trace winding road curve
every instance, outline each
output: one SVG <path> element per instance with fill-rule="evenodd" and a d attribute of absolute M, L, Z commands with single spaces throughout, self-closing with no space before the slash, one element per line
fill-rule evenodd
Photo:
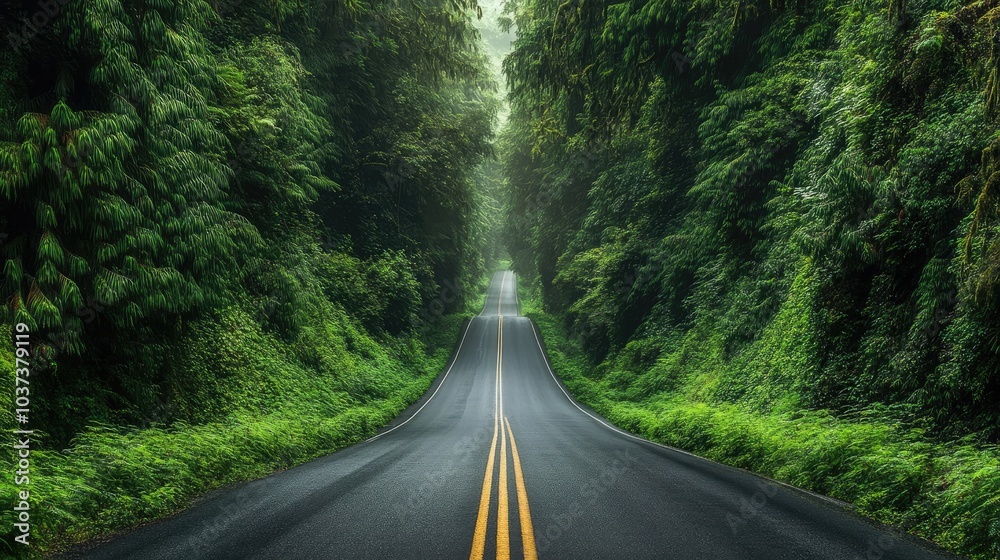
<path fill-rule="evenodd" d="M 452 362 L 423 398 L 372 439 L 290 470 L 210 494 L 182 513 L 71 556 L 92 559 L 150 560 L 405 559 L 565 559 L 924 560 L 954 558 L 912 539 L 866 522 L 835 502 L 623 433 L 572 400 L 548 367 L 536 326 L 519 312 L 514 274 L 500 271 L 493 277 L 483 312 L 463 326 Z"/>

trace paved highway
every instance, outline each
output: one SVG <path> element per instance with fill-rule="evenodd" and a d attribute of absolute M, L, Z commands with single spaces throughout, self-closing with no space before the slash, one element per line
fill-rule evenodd
<path fill-rule="evenodd" d="M 954 558 L 850 514 L 840 504 L 620 432 L 595 414 L 575 404 L 555 378 L 544 356 L 539 333 L 530 320 L 519 315 L 514 274 L 500 271 L 493 277 L 483 312 L 462 327 L 454 359 L 422 399 L 372 439 L 282 473 L 213 493 L 178 515 L 72 556 L 94 559 L 165 560 L 169 559 L 256 560 L 299 559 L 586 559 L 919 560 Z"/>

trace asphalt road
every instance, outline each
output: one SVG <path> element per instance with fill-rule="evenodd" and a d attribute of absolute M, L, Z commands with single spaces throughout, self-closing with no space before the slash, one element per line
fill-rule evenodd
<path fill-rule="evenodd" d="M 620 432 L 595 414 L 575 404 L 550 372 L 534 323 L 518 314 L 514 274 L 500 271 L 493 278 L 483 312 L 463 327 L 456 356 L 424 397 L 374 438 L 287 471 L 211 494 L 186 511 L 74 556 L 95 559 L 223 559 L 244 560 L 313 559 L 613 558 L 791 560 L 923 560 L 952 558 L 909 538 L 868 523 L 834 502 Z"/>

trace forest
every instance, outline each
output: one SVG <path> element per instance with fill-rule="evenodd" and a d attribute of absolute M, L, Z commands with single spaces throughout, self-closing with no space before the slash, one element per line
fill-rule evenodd
<path fill-rule="evenodd" d="M 467 4 L 463 1 L 371 2 L 220 0 L 4 1 L 0 3 L 0 247 L 3 330 L 23 323 L 31 332 L 30 416 L 26 425 L 15 423 L 14 351 L 4 346 L 0 395 L 5 474 L 0 483 L 0 502 L 14 504 L 18 489 L 6 471 L 15 427 L 35 429 L 31 491 L 42 506 L 34 514 L 33 550 L 45 551 L 173 512 L 203 491 L 302 462 L 368 436 L 423 392 L 450 353 L 456 315 L 477 300 L 486 270 L 494 267 L 498 196 L 482 165 L 491 152 L 499 96 Z M 0 557 L 12 551 L 14 512 L 3 506 Z"/>
<path fill-rule="evenodd" d="M 512 115 L 498 142 L 508 183 L 504 237 L 517 272 L 536 278 L 541 313 L 560 319 L 566 340 L 586 349 L 576 366 L 566 362 L 577 395 L 618 424 L 642 435 L 852 502 L 860 511 L 978 558 L 1000 558 L 1000 228 L 1000 135 L 1000 3 L 992 1 L 830 1 L 510 0 L 506 23 L 518 29 L 514 52 L 504 60 Z"/>
<path fill-rule="evenodd" d="M 32 546 L 16 554 L 43 556 L 177 512 L 208 491 L 303 463 L 365 439 L 420 397 L 447 364 L 461 320 L 479 311 L 488 274 L 508 263 L 521 279 L 525 312 L 538 323 L 554 368 L 574 396 L 617 425 L 643 437 L 849 502 L 856 511 L 976 560 L 1000 556 L 1000 0 L 506 0 L 486 25 L 477 0 L 0 0 L 0 328 L 12 335 L 0 352 L 0 437 L 5 471 L 14 472 L 17 428 L 32 432 Z M 0 509 L 0 556 L 15 553 L 16 511 Z M 507 33 L 516 39 L 500 63 L 483 40 Z M 5 474 L 0 481 L 0 503 L 14 504 L 22 487 Z M 30 356 L 30 385 L 17 381 L 21 355 Z M 30 346 L 14 346 L 19 328 L 30 332 Z"/>

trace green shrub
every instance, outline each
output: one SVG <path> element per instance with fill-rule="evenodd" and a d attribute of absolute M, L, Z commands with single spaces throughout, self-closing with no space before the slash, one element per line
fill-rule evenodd
<path fill-rule="evenodd" d="M 540 328 L 553 369 L 574 396 L 618 426 L 646 438 L 852 503 L 857 511 L 978 560 L 991 560 L 1000 556 L 1000 448 L 971 441 L 943 442 L 930 438 L 923 432 L 874 414 L 864 421 L 839 419 L 826 410 L 805 410 L 788 406 L 763 411 L 752 401 L 740 405 L 715 399 L 713 393 L 692 389 L 704 382 L 702 378 L 733 375 L 716 371 L 727 366 L 725 361 L 689 364 L 691 371 L 676 390 L 663 389 L 647 394 L 637 394 L 619 389 L 623 373 L 617 368 L 635 366 L 635 347 L 594 368 L 557 318 L 540 311 L 535 291 L 522 292 L 522 301 Z M 755 367 L 765 368 L 778 354 L 738 360 L 737 371 Z M 645 372 L 644 376 L 660 375 L 665 367 L 661 358 Z M 770 333 L 761 337 L 762 344 L 772 344 Z M 797 329 L 795 322 L 784 322 L 788 329 Z"/>

